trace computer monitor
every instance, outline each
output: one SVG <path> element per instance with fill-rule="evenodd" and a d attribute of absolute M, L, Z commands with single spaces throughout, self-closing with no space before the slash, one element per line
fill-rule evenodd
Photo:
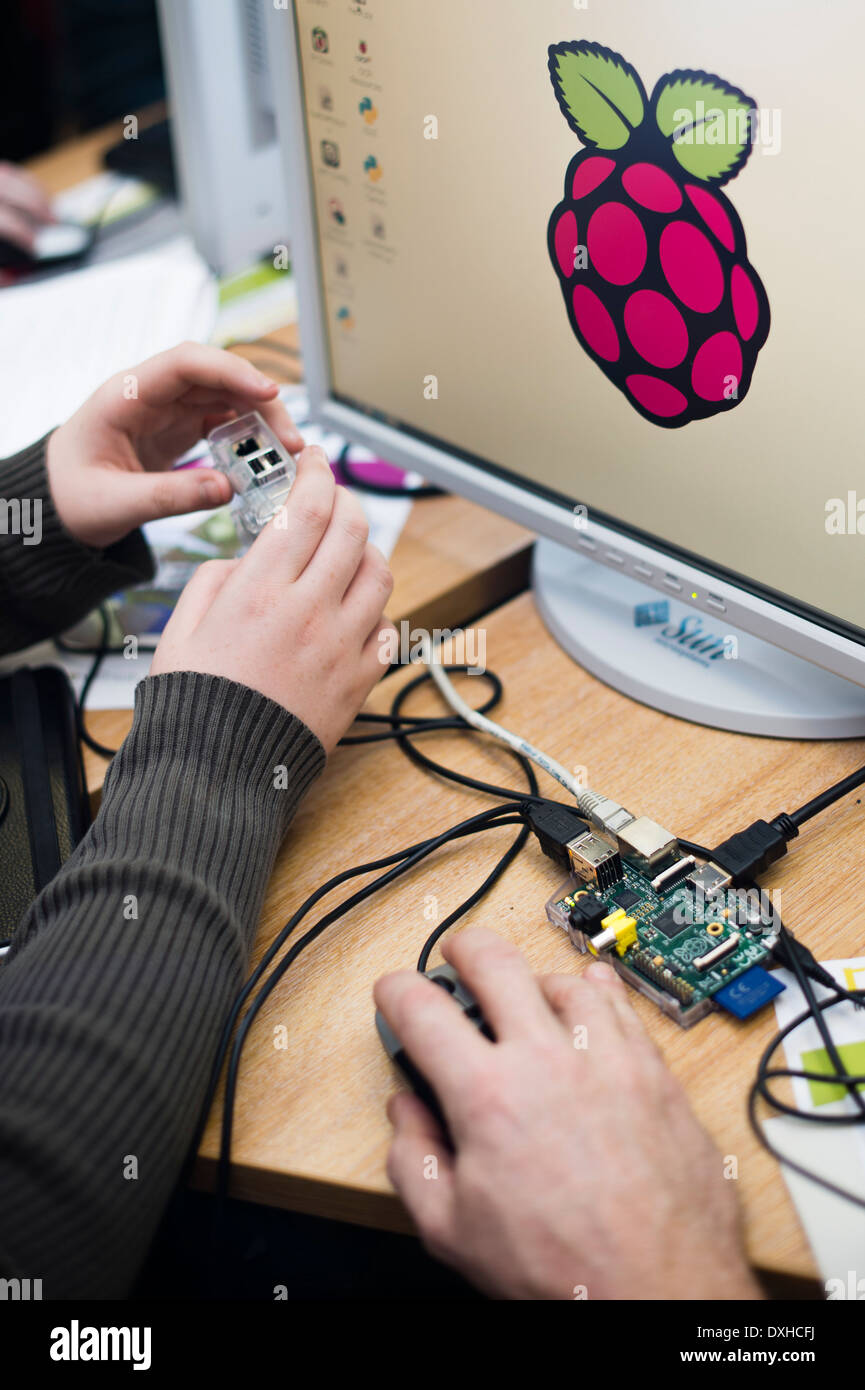
<path fill-rule="evenodd" d="M 862 465 L 861 343 L 863 186 L 855 161 L 865 133 L 857 65 L 864 29 L 857 6 L 811 7 L 802 1 L 606 0 L 600 5 L 522 0 L 286 0 L 271 8 L 269 50 L 289 189 L 305 359 L 313 407 L 335 429 L 538 532 L 534 583 L 539 609 L 558 640 L 586 667 L 635 697 L 683 717 L 742 731 L 800 737 L 865 735 L 865 470 Z"/>
<path fill-rule="evenodd" d="M 266 37 L 266 4 L 261 0 L 158 0 L 159 21 L 171 114 L 170 129 L 181 199 L 192 236 L 201 254 L 219 274 L 235 273 L 288 243 L 288 208 L 278 147 Z"/>

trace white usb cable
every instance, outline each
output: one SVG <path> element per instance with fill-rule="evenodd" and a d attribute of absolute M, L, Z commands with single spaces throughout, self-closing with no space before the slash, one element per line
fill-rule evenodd
<path fill-rule="evenodd" d="M 595 824 L 596 828 L 615 833 L 634 820 L 633 815 L 617 803 L 583 785 L 557 761 L 527 741 L 472 708 L 457 692 L 440 659 L 440 640 L 425 642 L 423 656 L 433 680 L 442 696 L 452 709 L 469 725 L 496 738 L 540 767 L 563 786 L 575 798 L 579 810 Z"/>

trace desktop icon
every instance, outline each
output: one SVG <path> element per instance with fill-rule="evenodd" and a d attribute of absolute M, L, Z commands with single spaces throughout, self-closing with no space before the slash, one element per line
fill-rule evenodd
<path fill-rule="evenodd" d="M 386 240 L 386 228 L 383 220 L 377 217 L 372 219 L 371 228 L 372 236 L 378 240 Z"/>
<path fill-rule="evenodd" d="M 336 142 L 324 139 L 321 143 L 321 149 L 322 159 L 325 165 L 331 168 L 339 168 L 341 161 L 339 147 Z"/>
<path fill-rule="evenodd" d="M 329 51 L 329 37 L 326 30 L 320 27 L 315 27 L 312 31 L 312 42 L 313 50 L 318 54 L 327 54 Z"/>
<path fill-rule="evenodd" d="M 358 50 L 356 56 L 356 61 L 363 63 L 367 63 L 371 61 L 369 53 L 369 46 L 365 40 L 360 40 L 358 44 Z"/>
<path fill-rule="evenodd" d="M 332 221 L 342 227 L 346 225 L 347 219 L 343 205 L 338 198 L 331 198 L 327 203 L 328 213 Z"/>
<path fill-rule="evenodd" d="M 368 155 L 364 162 L 364 171 L 371 182 L 376 183 L 381 180 L 383 173 L 378 161 L 374 155 Z"/>
<path fill-rule="evenodd" d="M 584 350 L 639 414 L 656 425 L 673 429 L 736 407 L 747 394 L 759 352 L 769 335 L 770 313 L 766 292 L 749 259 L 741 218 L 720 187 L 741 172 L 751 152 L 756 111 L 753 100 L 721 78 L 704 72 L 676 70 L 661 77 L 649 99 L 639 74 L 622 56 L 593 42 L 558 43 L 549 49 L 549 71 L 561 112 L 585 147 L 573 156 L 566 173 L 565 196 L 548 223 L 548 250 L 562 287 L 571 328 Z"/>
<path fill-rule="evenodd" d="M 322 86 L 319 91 L 319 101 L 321 109 L 326 112 L 332 112 L 334 108 L 334 99 L 332 91 L 329 87 Z"/>
<path fill-rule="evenodd" d="M 337 320 L 341 328 L 345 331 L 351 331 L 355 325 L 354 319 L 350 309 L 346 306 L 342 306 L 337 312 Z"/>
<path fill-rule="evenodd" d="M 379 114 L 378 110 L 369 96 L 365 96 L 359 104 L 359 111 L 367 125 L 373 126 L 378 118 Z"/>

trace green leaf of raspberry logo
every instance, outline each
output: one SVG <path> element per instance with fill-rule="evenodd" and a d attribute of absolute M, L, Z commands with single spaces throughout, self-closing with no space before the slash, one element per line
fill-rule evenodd
<path fill-rule="evenodd" d="M 596 43 L 577 41 L 557 44 L 549 48 L 549 70 L 561 109 L 571 127 L 585 144 L 608 150 L 618 150 L 626 144 L 632 132 L 644 120 L 646 99 L 645 90 L 637 73 L 620 55 Z"/>
<path fill-rule="evenodd" d="M 652 96 L 653 111 L 660 132 L 670 140 L 673 155 L 686 173 L 703 181 L 722 185 L 737 174 L 751 152 L 755 105 L 751 98 L 714 75 L 700 71 L 678 70 L 661 79 Z"/>

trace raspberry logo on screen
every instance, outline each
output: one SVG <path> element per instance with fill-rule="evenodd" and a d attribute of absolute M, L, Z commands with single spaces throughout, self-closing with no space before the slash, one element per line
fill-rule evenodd
<path fill-rule="evenodd" d="M 734 206 L 719 189 L 741 171 L 752 149 L 755 102 L 717 76 L 700 71 L 676 70 L 662 76 L 649 99 L 639 75 L 621 55 L 592 42 L 567 42 L 549 48 L 549 70 L 561 111 L 585 147 L 576 153 L 567 169 L 564 199 L 553 212 L 548 229 L 549 252 L 562 286 L 571 327 L 586 352 L 645 419 L 671 429 L 736 408 L 748 393 L 758 354 L 769 333 L 770 317 L 767 293 L 748 259 L 744 229 Z"/>

